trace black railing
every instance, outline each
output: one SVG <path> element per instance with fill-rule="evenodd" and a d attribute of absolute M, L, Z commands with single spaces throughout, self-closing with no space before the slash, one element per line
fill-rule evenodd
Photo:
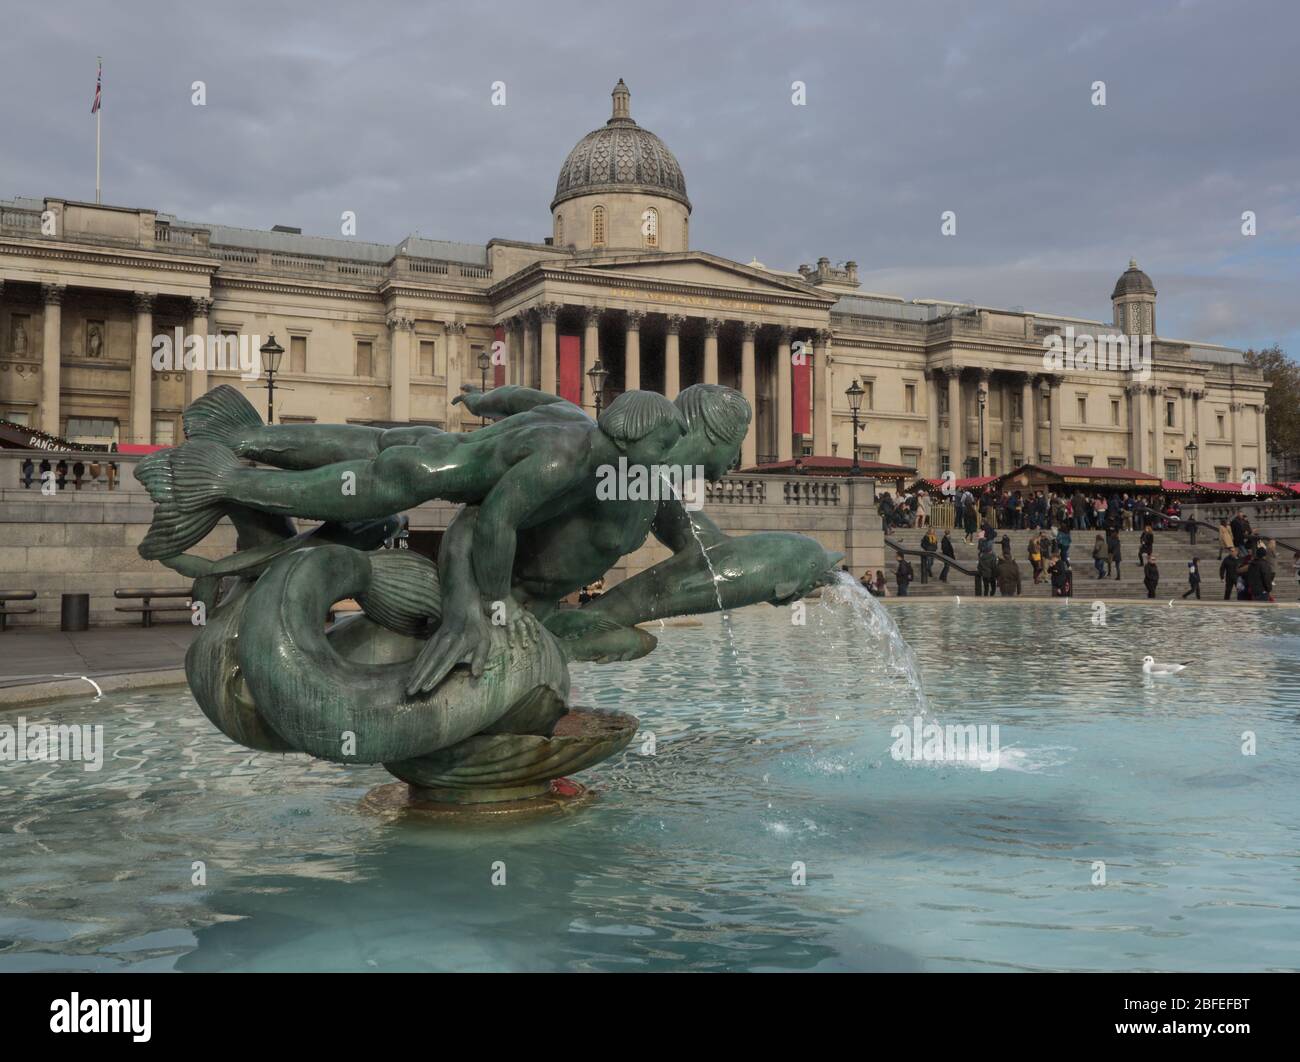
<path fill-rule="evenodd" d="M 887 548 L 892 549 L 895 553 L 922 558 L 929 557 L 933 558 L 936 564 L 941 563 L 976 579 L 976 593 L 980 588 L 978 570 L 943 554 L 936 551 L 929 551 L 907 547 L 903 545 L 896 540 L 886 537 L 884 541 Z M 920 567 L 920 581 L 924 586 L 928 581 L 926 567 L 923 563 Z"/>

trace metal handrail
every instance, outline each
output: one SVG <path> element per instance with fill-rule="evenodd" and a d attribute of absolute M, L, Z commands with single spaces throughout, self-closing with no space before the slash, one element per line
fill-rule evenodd
<path fill-rule="evenodd" d="M 979 579 L 979 574 L 977 569 L 969 567 L 962 563 L 937 551 L 933 552 L 907 547 L 897 541 L 886 536 L 884 542 L 886 546 L 897 553 L 922 558 L 929 556 L 933 557 L 936 563 L 943 563 L 966 575 Z M 925 573 L 925 569 L 922 565 L 920 582 L 924 585 L 928 582 Z"/>

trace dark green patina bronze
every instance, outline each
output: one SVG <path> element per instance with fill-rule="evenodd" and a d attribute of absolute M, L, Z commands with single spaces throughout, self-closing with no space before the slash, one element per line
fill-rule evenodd
<path fill-rule="evenodd" d="M 596 420 L 559 397 L 512 385 L 456 398 L 492 425 L 462 435 L 424 426 L 266 425 L 239 392 L 224 384 L 195 401 L 184 413 L 186 443 L 141 460 L 135 473 L 156 503 L 155 518 L 139 552 L 193 578 L 206 620 L 187 657 L 187 675 L 201 709 L 226 735 L 252 749 L 302 752 L 341 763 L 383 763 L 426 801 L 461 803 L 515 801 L 544 793 L 550 780 L 604 759 L 629 743 L 638 722 L 630 716 L 569 708 L 567 662 L 631 660 L 652 651 L 657 640 L 637 624 L 666 617 L 794 600 L 832 578 L 839 557 L 803 535 L 767 532 L 732 539 L 669 492 L 612 497 L 597 485 L 613 468 L 698 469 L 711 481 L 719 479 L 737 453 L 752 414 L 739 392 L 712 384 L 689 387 L 672 402 L 653 392 L 627 391 Z M 461 503 L 435 563 L 412 552 L 381 548 L 402 525 L 398 513 L 435 498 Z M 561 599 L 598 579 L 653 534 L 674 553 L 582 608 L 560 608 Z M 215 562 L 187 552 L 227 516 L 238 530 L 237 552 Z M 328 625 L 332 605 L 352 597 L 362 611 Z M 294 518 L 322 522 L 299 533 Z"/>

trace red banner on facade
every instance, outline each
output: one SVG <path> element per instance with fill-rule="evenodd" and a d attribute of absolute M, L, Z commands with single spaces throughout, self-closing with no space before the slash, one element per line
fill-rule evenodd
<path fill-rule="evenodd" d="M 580 406 L 582 399 L 582 373 L 581 336 L 569 335 L 560 334 L 558 338 L 559 368 L 558 373 L 558 389 L 560 396 Z"/>
<path fill-rule="evenodd" d="M 801 435 L 811 434 L 811 355 L 803 354 L 802 364 L 796 363 L 792 365 L 792 392 L 793 412 L 792 421 L 794 434 Z"/>

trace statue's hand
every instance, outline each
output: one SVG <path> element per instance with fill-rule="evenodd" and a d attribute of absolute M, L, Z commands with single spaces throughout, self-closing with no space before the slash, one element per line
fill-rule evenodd
<path fill-rule="evenodd" d="M 483 397 L 484 393 L 481 389 L 469 384 L 461 384 L 462 394 L 455 396 L 452 400 L 452 404 L 463 404 L 472 415 L 479 415 L 477 407 L 479 400 Z"/>
<path fill-rule="evenodd" d="M 452 602 L 444 602 L 444 612 L 439 627 L 417 656 L 407 683 L 406 691 L 408 696 L 430 692 L 438 686 L 452 669 L 459 663 L 469 663 L 472 676 L 477 678 L 483 673 L 490 644 L 489 622 L 477 602 L 470 602 L 459 608 Z"/>

